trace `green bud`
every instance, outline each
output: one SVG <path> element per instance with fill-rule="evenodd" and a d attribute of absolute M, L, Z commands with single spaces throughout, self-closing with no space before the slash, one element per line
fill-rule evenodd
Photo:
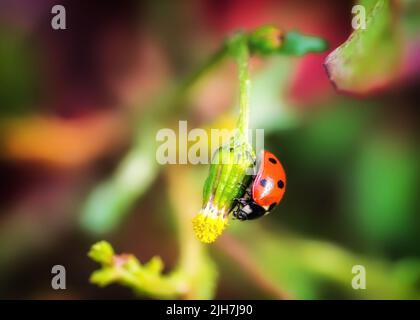
<path fill-rule="evenodd" d="M 265 26 L 258 28 L 249 35 L 249 45 L 252 52 L 257 53 L 263 55 L 269 55 L 277 52 L 281 47 L 283 43 L 283 33 L 277 28 L 273 26 Z"/>
<path fill-rule="evenodd" d="M 242 196 L 251 178 L 250 171 L 253 168 L 255 160 L 255 155 L 251 146 L 247 143 L 241 140 L 237 142 L 233 138 L 231 143 L 216 150 L 213 156 L 208 177 L 205 183 L 203 193 L 203 206 L 199 213 L 193 220 L 193 227 L 199 240 L 206 243 L 211 243 L 222 233 L 227 223 L 228 215 L 234 204 L 234 200 Z"/>

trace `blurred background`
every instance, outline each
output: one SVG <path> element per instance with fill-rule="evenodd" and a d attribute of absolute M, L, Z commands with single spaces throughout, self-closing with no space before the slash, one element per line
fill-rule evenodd
<path fill-rule="evenodd" d="M 329 79 L 323 63 L 328 55 L 352 34 L 352 1 L 276 1 L 272 0 L 196 1 L 99 1 L 1 0 L 0 8 L 0 298 L 55 299 L 136 298 L 129 289 L 117 285 L 101 288 L 89 283 L 89 274 L 99 267 L 86 256 L 90 245 L 105 238 L 120 252 L 134 253 L 143 263 L 156 255 L 161 257 L 167 274 L 187 256 L 205 256 L 206 270 L 196 284 L 210 283 L 206 298 L 235 299 L 415 299 L 420 297 L 419 135 L 420 33 L 420 10 L 418 1 L 392 1 L 381 39 L 375 34 L 364 38 L 371 44 L 360 59 L 345 59 L 346 67 L 355 70 L 351 80 Z M 265 146 L 281 159 L 288 176 L 288 189 L 282 202 L 271 215 L 259 221 L 247 222 L 231 221 L 224 235 L 213 245 L 200 245 L 192 233 L 191 218 L 201 207 L 201 190 L 208 171 L 205 165 L 158 166 L 155 159 L 155 134 L 159 128 L 177 128 L 179 120 L 188 120 L 188 127 L 217 128 L 234 126 L 237 115 L 236 103 L 238 86 L 234 62 L 226 60 L 191 82 L 184 81 L 216 51 L 227 36 L 240 29 L 251 30 L 264 24 L 326 38 L 330 48 L 324 53 L 294 57 L 280 56 L 267 59 L 253 58 L 251 68 L 253 83 L 251 120 L 253 128 L 265 128 Z M 51 267 L 57 263 L 66 267 L 67 290 L 52 290 L 51 285 Z M 355 290 L 351 287 L 352 265 L 365 265 L 367 290 Z M 66 30 L 53 30 L 51 9 L 57 3 L 66 8 Z M 377 1 L 363 1 L 369 9 Z"/>

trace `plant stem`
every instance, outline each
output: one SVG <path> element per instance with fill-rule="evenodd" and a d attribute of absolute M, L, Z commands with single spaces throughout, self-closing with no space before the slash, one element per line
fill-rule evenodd
<path fill-rule="evenodd" d="M 237 126 L 239 133 L 247 143 L 248 139 L 249 118 L 250 100 L 250 92 L 251 86 L 249 74 L 249 50 L 245 35 L 238 40 L 236 52 L 236 58 L 238 67 L 239 81 L 239 101 L 240 113 Z"/>

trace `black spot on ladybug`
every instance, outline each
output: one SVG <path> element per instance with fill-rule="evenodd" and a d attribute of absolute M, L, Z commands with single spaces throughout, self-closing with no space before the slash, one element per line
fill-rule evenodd
<path fill-rule="evenodd" d="M 276 203 L 272 203 L 269 207 L 268 211 L 270 211 L 278 204 Z"/>
<path fill-rule="evenodd" d="M 265 187 L 267 183 L 267 180 L 266 179 L 262 179 L 261 181 L 260 179 L 260 185 L 263 187 Z"/>
<path fill-rule="evenodd" d="M 281 180 L 280 179 L 277 183 L 278 188 L 283 189 L 284 187 L 284 182 Z"/>
<path fill-rule="evenodd" d="M 271 156 L 269 159 L 269 160 L 271 163 L 276 164 L 277 163 L 276 159 L 272 158 Z"/>

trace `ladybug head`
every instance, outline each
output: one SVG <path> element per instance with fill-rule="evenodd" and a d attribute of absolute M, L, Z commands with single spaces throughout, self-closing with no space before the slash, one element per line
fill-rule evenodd
<path fill-rule="evenodd" d="M 247 200 L 245 204 L 239 208 L 240 209 L 235 212 L 234 211 L 234 216 L 238 219 L 242 221 L 247 220 L 252 220 L 261 217 L 267 213 L 267 210 L 263 207 L 251 200 Z"/>

